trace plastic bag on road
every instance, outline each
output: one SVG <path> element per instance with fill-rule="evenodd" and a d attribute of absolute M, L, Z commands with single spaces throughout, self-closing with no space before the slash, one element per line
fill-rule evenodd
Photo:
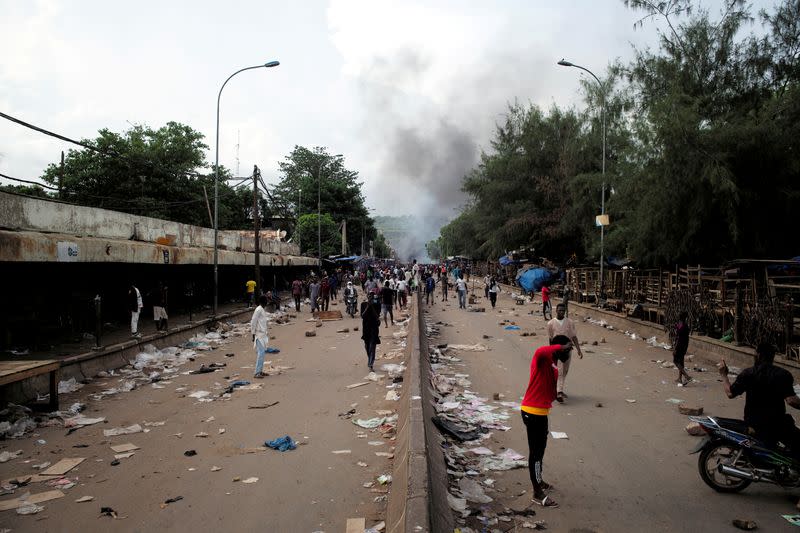
<path fill-rule="evenodd" d="M 465 499 L 471 502 L 484 504 L 492 502 L 492 498 L 485 494 L 484 490 L 477 482 L 472 479 L 464 477 L 459 480 L 458 485 L 461 492 Z"/>
<path fill-rule="evenodd" d="M 275 440 L 267 441 L 265 442 L 265 446 L 283 452 L 296 449 L 297 445 L 290 436 L 286 435 L 286 436 L 274 439 Z"/>

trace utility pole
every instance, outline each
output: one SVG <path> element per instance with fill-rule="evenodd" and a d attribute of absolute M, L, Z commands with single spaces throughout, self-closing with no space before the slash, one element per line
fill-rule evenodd
<path fill-rule="evenodd" d="M 347 239 L 347 232 L 346 219 L 344 219 L 342 223 L 341 249 L 341 254 L 344 255 L 347 253 L 347 249 L 346 245 Z"/>
<path fill-rule="evenodd" d="M 254 229 L 254 250 L 255 280 L 256 284 L 255 293 L 257 299 L 261 293 L 260 262 L 260 217 L 258 201 L 259 199 L 258 188 L 258 184 L 260 177 L 260 171 L 256 165 L 254 165 L 253 176 L 253 207 Z"/>
<path fill-rule="evenodd" d="M 62 200 L 63 194 L 63 184 L 65 169 L 65 158 L 64 151 L 61 151 L 61 159 L 59 176 L 58 181 L 58 198 Z"/>

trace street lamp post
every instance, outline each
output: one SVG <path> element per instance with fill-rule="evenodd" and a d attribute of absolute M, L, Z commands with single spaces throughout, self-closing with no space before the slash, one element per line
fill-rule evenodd
<path fill-rule="evenodd" d="M 605 100 L 605 94 L 602 82 L 599 79 L 593 72 L 584 67 L 562 59 L 558 61 L 558 65 L 568 67 L 574 67 L 582 70 L 590 74 L 597 82 L 600 88 L 601 96 L 601 111 L 602 133 L 602 175 L 601 204 L 601 215 L 605 215 L 605 190 L 606 186 L 605 177 L 606 149 L 606 123 Z M 600 224 L 601 230 L 600 272 L 600 298 L 604 293 L 604 235 L 605 221 L 603 217 Z"/>
<path fill-rule="evenodd" d="M 324 166 L 325 162 L 324 160 L 319 163 L 317 176 L 318 178 L 318 264 L 320 272 L 320 277 L 322 274 L 322 267 L 321 244 L 321 168 Z"/>
<path fill-rule="evenodd" d="M 213 262 L 213 315 L 216 316 L 218 309 L 218 218 L 219 190 L 218 192 L 219 176 L 219 125 L 220 103 L 222 91 L 230 79 L 243 71 L 260 68 L 269 68 L 279 66 L 279 61 L 271 61 L 264 64 L 243 68 L 230 75 L 221 86 L 218 95 L 216 113 L 216 136 L 215 159 L 214 200 L 214 239 Z"/>
<path fill-rule="evenodd" d="M 299 224 L 301 204 L 301 197 L 302 189 L 298 187 L 298 202 L 297 206 L 296 213 L 297 220 L 295 233 L 297 234 L 297 242 L 298 248 L 301 248 L 300 235 L 299 231 L 296 230 L 299 229 Z M 302 250 L 299 251 L 302 253 Z"/>

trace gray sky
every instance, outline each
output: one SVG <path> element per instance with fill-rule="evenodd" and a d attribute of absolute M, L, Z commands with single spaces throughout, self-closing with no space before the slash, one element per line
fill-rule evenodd
<path fill-rule="evenodd" d="M 348 166 L 360 172 L 368 204 L 380 215 L 417 214 L 431 210 L 453 214 L 463 200 L 459 192 L 461 177 L 476 161 L 508 101 L 529 101 L 542 105 L 582 105 L 579 90 L 580 71 L 555 65 L 562 57 L 592 69 L 599 75 L 613 58 L 631 58 L 631 42 L 639 46 L 656 43 L 656 26 L 650 22 L 634 31 L 633 24 L 642 14 L 626 9 L 620 0 L 394 1 L 305 0 L 296 2 L 256 1 L 96 1 L 0 0 L 0 111 L 74 138 L 93 138 L 102 127 L 121 132 L 135 122 L 160 127 L 170 120 L 185 123 L 206 135 L 209 162 L 213 162 L 216 94 L 223 81 L 235 70 L 277 58 L 282 66 L 245 72 L 232 79 L 223 92 L 220 125 L 220 163 L 235 171 L 238 132 L 241 175 L 247 175 L 256 163 L 270 182 L 277 178 L 277 164 L 295 145 L 324 146 L 346 157 Z M 70 145 L 0 119 L 0 173 L 26 179 L 35 178 Z"/>

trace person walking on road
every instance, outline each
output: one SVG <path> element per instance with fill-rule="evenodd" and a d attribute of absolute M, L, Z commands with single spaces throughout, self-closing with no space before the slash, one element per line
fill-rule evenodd
<path fill-rule="evenodd" d="M 488 273 L 484 278 L 484 284 L 485 298 L 489 300 L 489 291 L 491 283 L 492 278 Z"/>
<path fill-rule="evenodd" d="M 256 286 L 256 282 L 252 279 L 245 282 L 247 308 L 253 307 L 254 303 L 254 299 Z"/>
<path fill-rule="evenodd" d="M 256 308 L 252 316 L 250 326 L 252 338 L 257 355 L 254 376 L 256 378 L 261 378 L 265 377 L 263 370 L 264 360 L 269 338 L 267 329 L 268 321 L 266 307 L 268 304 L 268 299 L 265 295 L 261 295 L 258 301 L 259 305 Z"/>
<path fill-rule="evenodd" d="M 311 281 L 309 287 L 311 306 L 311 312 L 319 311 L 319 306 L 318 301 L 320 294 L 320 284 L 314 276 Z"/>
<path fill-rule="evenodd" d="M 427 274 L 425 281 L 426 304 L 431 305 L 434 303 L 435 297 L 434 293 L 435 287 L 435 280 L 431 274 Z"/>
<path fill-rule="evenodd" d="M 398 298 L 400 309 L 405 309 L 407 302 L 407 283 L 405 279 L 401 276 L 397 282 L 397 288 Z"/>
<path fill-rule="evenodd" d="M 292 295 L 294 300 L 296 312 L 300 312 L 300 304 L 302 296 L 303 290 L 303 285 L 302 281 L 297 277 L 292 283 Z"/>
<path fill-rule="evenodd" d="M 489 282 L 488 287 L 488 294 L 493 310 L 496 306 L 497 298 L 500 291 L 500 287 L 496 280 L 492 277 Z"/>
<path fill-rule="evenodd" d="M 329 308 L 330 298 L 330 282 L 328 276 L 323 276 L 321 281 L 320 288 L 322 300 L 322 310 L 327 312 Z"/>
<path fill-rule="evenodd" d="M 673 353 L 673 362 L 678 371 L 678 378 L 676 381 L 681 387 L 692 381 L 685 369 L 684 359 L 688 349 L 690 331 L 690 327 L 688 323 L 688 314 L 685 310 L 679 313 L 679 319 L 674 327 L 676 336 L 675 347 Z M 686 382 L 682 381 L 685 376 Z"/>
<path fill-rule="evenodd" d="M 377 344 L 380 344 L 379 332 L 380 322 L 380 299 L 374 294 L 369 294 L 366 301 L 362 302 L 360 312 L 362 319 L 362 339 L 364 343 L 367 356 L 368 367 L 370 372 L 374 371 L 373 367 L 376 354 L 376 350 Z"/>
<path fill-rule="evenodd" d="M 449 283 L 448 281 L 446 272 L 445 272 L 441 275 L 441 279 L 440 281 L 442 288 L 442 301 L 447 301 L 448 299 L 448 289 Z"/>
<path fill-rule="evenodd" d="M 556 306 L 556 317 L 550 320 L 547 324 L 547 331 L 550 344 L 553 345 L 556 338 L 560 336 L 564 336 L 571 341 L 572 345 L 576 348 L 579 358 L 583 359 L 583 355 L 577 335 L 575 325 L 573 321 L 565 316 L 566 308 L 562 303 Z M 556 399 L 560 404 L 568 396 L 565 392 L 565 380 L 570 367 L 571 356 L 568 352 L 566 359 L 558 361 L 558 368 L 557 393 Z"/>
<path fill-rule="evenodd" d="M 552 319 L 552 309 L 550 297 L 551 292 L 547 282 L 541 287 L 543 316 L 546 321 Z M 548 318 L 548 313 L 550 314 L 550 318 Z"/>
<path fill-rule="evenodd" d="M 466 309 L 466 299 L 467 285 L 463 278 L 463 274 L 459 274 L 459 276 L 456 281 L 456 287 L 458 296 L 459 308 Z"/>
<path fill-rule="evenodd" d="M 385 326 L 388 327 L 387 314 L 391 320 L 391 324 L 394 325 L 393 313 L 394 297 L 394 292 L 390 285 L 390 280 L 384 281 L 384 286 L 381 290 L 382 310 Z"/>
<path fill-rule="evenodd" d="M 152 292 L 151 297 L 153 305 L 153 314 L 157 332 L 158 331 L 168 331 L 168 318 L 166 310 L 167 304 L 167 287 L 164 286 L 162 282 L 159 282 L 157 288 Z"/>
<path fill-rule="evenodd" d="M 138 331 L 138 323 L 141 311 L 143 307 L 143 302 L 141 294 L 138 288 L 132 283 L 130 286 L 128 293 L 128 297 L 129 309 L 131 313 L 131 337 L 140 339 L 141 335 Z"/>
<path fill-rule="evenodd" d="M 533 503 L 546 507 L 556 507 L 559 505 L 546 492 L 553 487 L 543 480 L 543 461 L 549 429 L 548 417 L 553 401 L 556 397 L 556 385 L 558 374 L 556 363 L 569 357 L 573 345 L 567 337 L 558 335 L 550 345 L 537 348 L 531 362 L 529 382 L 521 406 L 521 415 L 526 428 L 529 451 L 529 470 L 533 491 Z"/>

